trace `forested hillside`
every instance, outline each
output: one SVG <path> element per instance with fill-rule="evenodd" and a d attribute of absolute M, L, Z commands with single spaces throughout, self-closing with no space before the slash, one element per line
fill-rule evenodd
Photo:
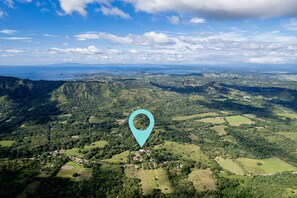
<path fill-rule="evenodd" d="M 297 197 L 297 83 L 280 75 L 268 74 L 215 74 L 171 75 L 146 73 L 133 75 L 114 75 L 102 74 L 90 75 L 81 80 L 65 81 L 33 81 L 7 77 L 0 77 L 0 193 L 3 197 Z M 127 121 L 130 114 L 140 108 L 149 110 L 155 116 L 155 128 L 142 150 L 131 134 Z M 146 128 L 149 120 L 145 117 L 137 117 L 134 124 L 139 128 Z"/>

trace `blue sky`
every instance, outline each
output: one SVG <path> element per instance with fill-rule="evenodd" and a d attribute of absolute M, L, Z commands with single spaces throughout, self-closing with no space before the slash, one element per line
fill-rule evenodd
<path fill-rule="evenodd" d="M 297 64 L 297 0 L 291 0 L 154 0 L 17 0 L 1 0 L 0 5 L 0 65 L 36 65 L 60 63 L 83 63 L 94 64 L 117 63 L 135 64 L 139 63 L 162 64 Z"/>

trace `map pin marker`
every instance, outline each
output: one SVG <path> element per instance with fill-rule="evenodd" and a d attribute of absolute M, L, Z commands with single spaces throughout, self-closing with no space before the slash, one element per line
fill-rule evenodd
<path fill-rule="evenodd" d="M 128 124 L 129 123 L 130 130 L 131 130 L 133 135 L 137 141 L 140 147 L 142 148 L 145 143 L 149 137 L 153 129 L 154 125 L 154 118 L 152 114 L 148 111 L 143 109 L 140 109 L 135 111 L 130 115 Z M 149 126 L 144 130 L 140 130 L 136 129 L 133 122 L 136 116 L 142 114 L 146 115 L 149 118 L 150 122 Z"/>

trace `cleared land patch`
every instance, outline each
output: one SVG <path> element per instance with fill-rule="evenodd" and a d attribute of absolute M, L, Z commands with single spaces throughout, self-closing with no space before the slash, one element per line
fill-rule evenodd
<path fill-rule="evenodd" d="M 196 169 L 192 169 L 191 173 L 188 176 L 189 181 L 191 181 L 192 182 L 194 186 L 197 191 L 214 190 L 216 189 L 216 185 L 214 180 L 212 177 L 212 172 L 209 170 L 204 170 L 198 169 L 194 168 Z"/>
<path fill-rule="evenodd" d="M 94 124 L 99 123 L 103 120 L 95 116 L 90 116 L 89 119 L 89 123 Z"/>
<path fill-rule="evenodd" d="M 164 148 L 169 151 L 185 160 L 192 160 L 201 162 L 208 163 L 209 161 L 206 155 L 201 151 L 200 147 L 194 144 L 182 143 L 172 142 L 166 141 L 165 143 L 158 145 L 157 145 L 153 148 L 157 150 L 159 149 L 163 149 Z"/>
<path fill-rule="evenodd" d="M 237 142 L 236 138 L 232 137 L 234 136 L 229 135 L 227 136 L 226 136 L 222 139 L 225 141 L 232 143 L 237 144 Z"/>
<path fill-rule="evenodd" d="M 297 119 L 297 114 L 291 113 L 287 113 L 289 114 L 277 114 L 278 116 L 283 117 L 284 117 L 292 119 Z"/>
<path fill-rule="evenodd" d="M 279 172 L 290 171 L 297 171 L 297 168 L 276 157 L 272 157 L 272 158 L 257 160 L 259 159 L 242 158 L 238 158 L 237 161 L 246 169 L 248 173 L 257 174 L 274 174 Z"/>
<path fill-rule="evenodd" d="M 274 157 L 266 159 L 255 159 L 247 158 L 229 159 L 225 159 L 221 157 L 217 157 L 215 160 L 220 164 L 220 166 L 229 171 L 235 174 L 237 174 L 241 175 L 246 173 L 251 174 L 260 175 L 273 174 L 286 171 L 297 171 L 297 167 L 295 167 L 276 157 Z"/>
<path fill-rule="evenodd" d="M 227 134 L 225 130 L 227 127 L 228 126 L 223 125 L 219 125 L 217 126 L 211 128 L 211 129 L 217 132 L 219 136 L 222 136 Z"/>
<path fill-rule="evenodd" d="M 113 155 L 112 158 L 108 159 L 101 160 L 102 162 L 115 163 L 128 163 L 128 158 L 130 151 L 125 151 L 119 154 Z"/>
<path fill-rule="evenodd" d="M 175 117 L 172 119 L 175 121 L 183 121 L 197 118 L 212 117 L 218 116 L 218 114 L 214 112 L 210 112 L 208 113 L 196 114 L 187 116 L 183 116 Z"/>
<path fill-rule="evenodd" d="M 216 157 L 215 159 L 219 164 L 221 167 L 235 174 L 242 175 L 245 173 L 243 169 L 239 165 L 236 160 L 232 159 L 227 159 L 227 158 L 225 159 L 221 157 Z"/>
<path fill-rule="evenodd" d="M 277 133 L 288 138 L 292 140 L 297 142 L 297 132 L 281 132 Z"/>
<path fill-rule="evenodd" d="M 239 116 L 229 116 L 227 117 L 226 118 L 227 122 L 232 126 L 239 126 L 243 124 L 254 124 L 254 122 L 248 118 L 247 117 Z"/>
<path fill-rule="evenodd" d="M 137 168 L 131 167 L 126 167 L 125 169 L 125 173 L 127 177 L 134 178 L 139 178 L 141 181 L 141 185 L 144 195 L 150 194 L 151 193 L 153 189 L 159 189 L 164 193 L 171 193 L 172 191 L 171 183 L 170 183 L 166 170 L 162 169 L 162 168 L 151 170 L 135 169 Z"/>
<path fill-rule="evenodd" d="M 4 147 L 8 147 L 12 146 L 15 142 L 16 141 L 10 141 L 2 140 L 4 141 L 0 141 L 0 146 Z"/>
<path fill-rule="evenodd" d="M 103 148 L 108 145 L 108 142 L 103 140 L 98 141 L 94 142 L 89 145 L 87 145 L 83 148 L 74 148 L 65 150 L 65 154 L 76 157 L 83 158 L 84 156 L 84 154 L 83 153 L 95 148 Z"/>
<path fill-rule="evenodd" d="M 213 118 L 206 118 L 198 120 L 196 121 L 199 122 L 214 124 L 223 124 L 225 123 L 225 119 L 222 117 L 215 117 Z"/>
<path fill-rule="evenodd" d="M 75 163 L 71 161 L 69 162 L 68 162 L 64 165 L 61 168 L 57 175 L 57 177 L 62 177 L 69 178 L 75 181 L 79 181 L 90 178 L 92 174 L 92 169 L 88 168 L 85 168 L 81 165 Z M 77 177 L 74 177 L 74 174 L 78 174 Z"/>

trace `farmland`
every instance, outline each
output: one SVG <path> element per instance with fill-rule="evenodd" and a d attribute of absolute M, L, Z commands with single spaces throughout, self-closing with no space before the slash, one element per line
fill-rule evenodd
<path fill-rule="evenodd" d="M 159 189 L 164 193 L 166 194 L 172 192 L 172 188 L 166 172 L 164 169 L 146 170 L 139 170 L 134 168 L 128 167 L 125 170 L 125 174 L 129 177 L 134 178 L 138 178 L 141 180 L 141 184 L 144 195 L 150 194 L 154 188 Z"/>
<path fill-rule="evenodd" d="M 229 116 L 227 117 L 226 118 L 227 122 L 232 126 L 239 126 L 245 124 L 249 125 L 250 124 L 254 124 L 254 122 L 249 119 L 249 118 L 241 116 Z"/>

